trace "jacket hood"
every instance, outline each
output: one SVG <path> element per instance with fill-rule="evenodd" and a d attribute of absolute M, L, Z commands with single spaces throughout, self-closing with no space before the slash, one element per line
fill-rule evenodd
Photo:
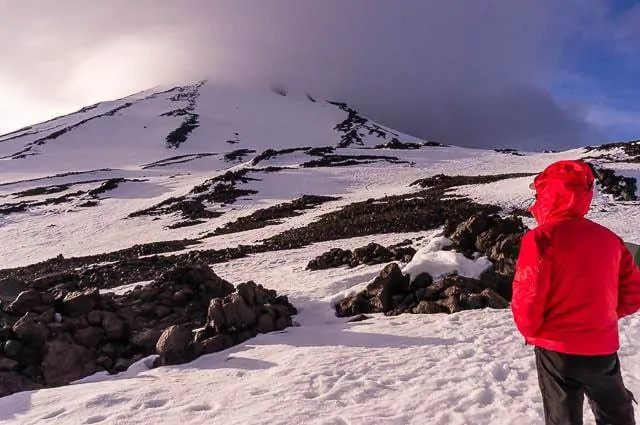
<path fill-rule="evenodd" d="M 570 161 L 566 160 L 554 163 L 547 167 L 543 172 L 536 176 L 532 185 L 536 192 L 536 201 L 530 209 L 539 225 L 562 219 L 582 217 L 587 214 L 593 197 L 594 176 L 590 166 L 582 161 Z"/>

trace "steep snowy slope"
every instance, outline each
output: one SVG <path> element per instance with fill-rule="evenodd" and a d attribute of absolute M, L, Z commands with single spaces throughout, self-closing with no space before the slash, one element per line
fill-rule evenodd
<path fill-rule="evenodd" d="M 156 277 L 148 254 L 180 255 L 195 249 L 210 254 L 215 272 L 232 283 L 252 280 L 287 296 L 299 310 L 296 327 L 254 338 L 234 347 L 181 366 L 148 369 L 152 359 L 145 359 L 119 375 L 96 374 L 67 387 L 19 393 L 0 399 L 0 424 L 201 424 L 540 424 L 542 412 L 531 349 L 523 345 L 508 310 L 480 310 L 449 314 L 387 316 L 375 314 L 371 320 L 352 324 L 336 317 L 331 303 L 369 283 L 385 265 L 362 265 L 309 272 L 307 262 L 331 248 L 353 249 L 374 241 L 386 246 L 410 239 L 414 248 L 426 247 L 443 227 L 401 222 L 393 217 L 421 217 L 407 200 L 423 197 L 416 180 L 437 176 L 501 176 L 488 183 L 474 177 L 445 190 L 442 199 L 462 198 L 502 207 L 502 214 L 528 206 L 532 175 L 558 159 L 589 158 L 594 165 L 611 169 L 619 176 L 640 178 L 638 144 L 561 152 L 513 154 L 425 144 L 414 138 L 380 126 L 341 106 L 290 94 L 217 87 L 208 83 L 138 94 L 0 137 L 0 280 L 15 273 L 24 279 L 52 272 L 100 269 L 104 292 L 114 290 L 115 282 L 130 284 Z M 609 186 L 600 184 L 589 217 L 619 233 L 629 242 L 640 243 L 640 203 L 602 192 Z M 634 316 L 621 322 L 623 369 L 628 388 L 640 393 L 640 318 Z M 224 248 L 251 247 L 244 255 L 217 256 Z M 113 279 L 108 273 L 110 265 L 121 265 L 126 273 Z M 126 249 L 151 242 L 167 242 L 134 251 Z M 460 264 L 439 264 L 439 268 L 457 268 Z M 135 268 L 124 268 L 128 260 L 135 260 Z M 60 254 L 64 257 L 35 266 Z M 305 198 L 303 194 L 331 198 Z"/>

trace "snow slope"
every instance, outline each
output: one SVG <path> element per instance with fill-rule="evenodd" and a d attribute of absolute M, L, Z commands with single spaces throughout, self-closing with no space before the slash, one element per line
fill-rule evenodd
<path fill-rule="evenodd" d="M 348 114 L 335 105 L 294 95 L 216 87 L 208 83 L 173 91 L 149 91 L 44 123 L 0 139 L 0 199 L 0 206 L 90 190 L 111 178 L 129 179 L 99 196 L 95 206 L 83 209 L 87 194 L 58 204 L 30 206 L 26 211 L 0 215 L 0 269 L 31 264 L 62 254 L 67 257 L 115 251 L 140 243 L 202 237 L 198 250 L 250 244 L 292 228 L 300 227 L 353 202 L 416 191 L 413 181 L 438 174 L 467 175 L 537 172 L 555 160 L 598 155 L 581 149 L 556 153 L 526 153 L 522 156 L 453 147 L 431 146 L 413 150 L 370 149 L 395 137 L 404 142 L 418 142 L 415 138 L 388 130 L 387 139 L 366 135 L 364 146 L 354 145 L 333 152 L 342 155 L 380 155 L 397 157 L 406 163 L 377 162 L 343 167 L 304 168 L 299 165 L 314 158 L 299 150 L 252 165 L 252 159 L 267 149 L 337 146 L 341 135 L 334 129 Z M 0 399 L 0 423 L 7 424 L 284 424 L 352 425 L 361 424 L 537 424 L 542 422 L 542 405 L 538 391 L 532 348 L 524 345 L 508 311 L 484 310 L 454 314 L 383 316 L 352 324 L 334 316 L 331 302 L 364 287 L 384 266 L 363 266 L 310 272 L 304 269 L 309 260 L 333 247 L 354 248 L 374 241 L 386 245 L 421 236 L 425 238 L 413 245 L 422 250 L 405 270 L 429 270 L 435 273 L 457 269 L 470 276 L 484 269 L 483 258 L 472 262 L 449 252 L 433 253 L 432 246 L 442 242 L 435 231 L 378 235 L 318 243 L 300 249 L 259 254 L 213 266 L 216 273 L 233 283 L 252 280 L 287 295 L 300 312 L 297 327 L 258 337 L 226 351 L 202 357 L 190 364 L 149 370 L 149 358 L 117 376 L 96 375 L 67 387 L 21 393 Z M 182 220 L 175 214 L 126 218 L 129 214 L 189 192 L 204 181 L 229 170 L 251 169 L 257 179 L 237 186 L 258 191 L 231 204 L 208 203 L 206 207 L 224 214 L 192 226 L 175 229 L 167 227 Z M 304 194 L 331 195 L 341 197 L 278 224 L 247 232 L 205 237 L 214 229 L 257 210 L 289 201 Z M 608 195 L 597 193 L 589 217 L 619 233 L 627 241 L 640 243 L 640 202 L 616 202 Z M 530 178 L 513 178 L 490 184 L 463 186 L 449 192 L 508 209 L 525 205 L 531 197 Z M 631 317 L 621 321 L 623 374 L 629 389 L 640 395 L 640 317 Z M 186 117 L 160 115 L 182 108 L 199 115 L 199 125 L 178 148 L 167 147 L 165 139 Z M 624 175 L 640 177 L 640 165 L 619 161 L 606 165 Z M 55 195 L 17 196 L 23 190 L 70 184 Z M 238 160 L 226 161 L 223 155 L 238 149 L 255 150 Z M 270 166 L 287 167 L 275 173 L 258 173 L 255 169 Z M 61 129 L 73 127 L 65 133 L 41 143 L 37 141 Z M 586 424 L 594 423 L 587 413 Z"/>

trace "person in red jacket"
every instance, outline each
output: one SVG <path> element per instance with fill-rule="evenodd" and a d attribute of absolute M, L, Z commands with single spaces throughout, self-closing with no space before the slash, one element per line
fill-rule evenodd
<path fill-rule="evenodd" d="M 626 425 L 635 423 L 633 407 L 633 394 L 625 388 L 620 371 L 618 320 L 640 310 L 640 272 L 624 242 L 610 230 L 585 218 L 593 197 L 594 177 L 589 165 L 581 161 L 559 161 L 549 166 L 535 178 L 532 185 L 536 193 L 536 201 L 530 210 L 539 225 L 523 237 L 513 283 L 513 297 L 511 307 L 516 326 L 528 344 L 535 346 L 536 365 L 547 425 L 583 424 L 583 402 L 586 394 L 598 424 Z"/>

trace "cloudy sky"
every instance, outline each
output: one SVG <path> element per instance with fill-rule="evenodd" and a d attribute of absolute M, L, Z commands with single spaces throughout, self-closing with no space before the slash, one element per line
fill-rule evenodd
<path fill-rule="evenodd" d="M 119 97 L 162 83 L 206 78 L 226 84 L 280 84 L 325 98 L 346 101 L 388 125 L 425 138 L 468 146 L 565 147 L 608 141 L 640 138 L 640 85 L 636 76 L 640 68 L 640 2 L 627 0 L 265 0 L 114 0 L 99 2 L 80 0 L 0 0 L 0 133 L 78 109 L 89 103 Z"/>

